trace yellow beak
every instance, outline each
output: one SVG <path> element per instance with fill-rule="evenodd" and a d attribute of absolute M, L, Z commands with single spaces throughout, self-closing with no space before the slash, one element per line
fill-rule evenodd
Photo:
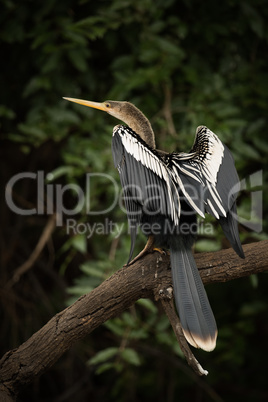
<path fill-rule="evenodd" d="M 101 103 L 84 100 L 73 98 L 63 97 L 63 99 L 76 103 L 89 107 L 105 111 L 107 111 L 107 106 L 106 108 L 105 103 Z"/>

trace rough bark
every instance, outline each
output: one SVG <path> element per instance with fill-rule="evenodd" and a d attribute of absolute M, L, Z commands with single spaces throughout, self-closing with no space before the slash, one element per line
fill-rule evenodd
<path fill-rule="evenodd" d="M 16 349 L 7 352 L 0 361 L 0 401 L 14 401 L 20 389 L 53 365 L 65 351 L 69 349 L 75 342 L 89 334 L 100 325 L 109 319 L 117 316 L 139 299 L 153 296 L 157 299 L 162 299 L 171 285 L 171 277 L 169 256 L 154 252 L 146 256 L 129 267 L 123 267 L 106 280 L 97 288 L 91 292 L 79 298 L 75 303 L 56 315 L 52 319 L 30 338 Z M 268 270 L 268 240 L 244 246 L 246 259 L 242 260 L 230 249 L 209 253 L 196 254 L 195 257 L 202 279 L 204 283 L 223 282 L 263 271 Z M 167 304 L 165 310 L 170 316 L 171 323 L 174 329 L 179 322 L 172 322 L 172 313 Z M 192 365 L 196 372 L 198 372 L 198 361 Z M 194 355 L 186 357 L 190 365 Z M 199 374 L 205 374 L 204 370 L 199 370 Z"/>

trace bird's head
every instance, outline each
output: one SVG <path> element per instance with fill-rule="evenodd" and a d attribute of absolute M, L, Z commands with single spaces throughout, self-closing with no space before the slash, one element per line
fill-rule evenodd
<path fill-rule="evenodd" d="M 155 148 L 154 134 L 149 121 L 139 109 L 130 102 L 122 101 L 113 101 L 109 100 L 101 103 L 73 98 L 64 97 L 63 99 L 86 106 L 104 111 L 127 124 L 131 128 L 143 138 L 151 147 Z"/>
<path fill-rule="evenodd" d="M 120 101 L 112 101 L 108 100 L 103 102 L 96 102 L 78 99 L 74 98 L 70 98 L 64 97 L 63 99 L 76 103 L 89 107 L 101 110 L 106 112 L 118 119 L 124 121 L 125 121 L 124 118 L 129 114 L 131 107 L 135 108 L 135 106 L 128 102 Z"/>

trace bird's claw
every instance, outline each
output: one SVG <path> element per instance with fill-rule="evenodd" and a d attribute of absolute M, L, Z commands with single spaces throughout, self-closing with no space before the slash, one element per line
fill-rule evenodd
<path fill-rule="evenodd" d="M 169 252 L 161 248 L 156 247 L 151 251 L 156 251 L 163 255 L 169 255 Z"/>

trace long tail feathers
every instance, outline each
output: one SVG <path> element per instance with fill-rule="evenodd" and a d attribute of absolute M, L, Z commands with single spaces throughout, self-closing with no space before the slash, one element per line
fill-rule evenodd
<path fill-rule="evenodd" d="M 216 347 L 217 328 L 214 316 L 212 311 L 200 276 L 193 256 L 191 251 L 191 247 L 185 246 L 183 239 L 177 238 L 176 243 L 171 246 L 170 250 L 172 274 L 175 300 L 176 305 L 185 337 L 190 344 L 195 347 L 200 348 L 206 351 L 211 351 Z"/>

